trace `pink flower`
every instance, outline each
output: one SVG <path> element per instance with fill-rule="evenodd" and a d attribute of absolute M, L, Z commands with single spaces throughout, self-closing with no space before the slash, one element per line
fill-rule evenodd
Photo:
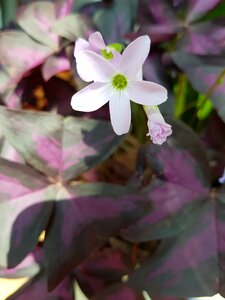
<path fill-rule="evenodd" d="M 159 110 L 157 107 L 148 107 L 147 111 L 148 121 L 147 126 L 148 124 L 149 133 L 146 135 L 149 135 L 153 143 L 156 144 L 160 145 L 164 143 L 169 135 L 173 134 L 172 133 L 171 125 L 167 124 L 164 119 Z"/>
<path fill-rule="evenodd" d="M 76 52 L 77 70 L 82 79 L 89 81 L 93 80 L 94 82 L 77 93 L 72 98 L 71 104 L 73 108 L 78 111 L 89 112 L 97 110 L 109 101 L 110 116 L 113 128 L 116 134 L 120 135 L 128 132 L 130 127 L 131 115 L 130 100 L 142 105 L 158 105 L 167 100 L 167 90 L 161 85 L 151 82 L 140 80 L 138 75 L 142 69 L 143 64 L 147 57 L 150 49 L 150 40 L 148 36 L 141 36 L 131 43 L 124 51 L 117 64 L 113 64 L 108 60 L 92 51 L 88 50 L 81 50 Z"/>

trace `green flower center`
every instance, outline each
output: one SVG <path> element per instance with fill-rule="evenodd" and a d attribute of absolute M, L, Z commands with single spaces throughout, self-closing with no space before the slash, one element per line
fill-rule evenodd
<path fill-rule="evenodd" d="M 126 88 L 128 83 L 126 77 L 122 74 L 117 74 L 117 75 L 113 77 L 112 84 L 114 88 L 120 91 Z"/>

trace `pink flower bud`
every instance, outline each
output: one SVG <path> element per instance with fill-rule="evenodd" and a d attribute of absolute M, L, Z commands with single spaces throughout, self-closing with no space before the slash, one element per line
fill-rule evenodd
<path fill-rule="evenodd" d="M 149 131 L 150 132 L 146 135 L 149 135 L 153 143 L 156 144 L 160 145 L 164 143 L 169 135 L 173 134 L 172 133 L 171 125 L 167 124 L 164 119 L 159 110 L 157 107 L 151 107 L 153 108 L 148 108 L 147 113 L 148 119 L 148 123 L 147 123 Z"/>

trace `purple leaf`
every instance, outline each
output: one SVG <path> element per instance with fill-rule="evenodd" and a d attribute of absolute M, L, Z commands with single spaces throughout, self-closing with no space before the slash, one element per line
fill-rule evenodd
<path fill-rule="evenodd" d="M 56 34 L 73 42 L 79 37 L 87 37 L 93 27 L 93 24 L 86 18 L 80 14 L 73 14 L 58 20 L 53 24 L 52 29 Z"/>
<path fill-rule="evenodd" d="M 225 245 L 225 238 L 224 240 L 225 232 L 225 226 L 224 222 L 225 216 L 225 192 L 224 187 L 221 191 L 220 189 L 216 195 L 216 193 L 212 193 L 212 200 L 216 202 L 215 211 L 216 223 L 214 220 L 214 224 L 216 224 L 216 229 L 214 234 L 216 235 L 217 233 L 217 242 L 216 246 L 218 247 L 218 258 L 219 278 L 219 292 L 224 298 L 225 296 Z"/>
<path fill-rule="evenodd" d="M 42 72 L 44 80 L 47 81 L 52 77 L 58 73 L 69 70 L 70 68 L 70 63 L 68 59 L 65 55 L 55 56 L 57 55 L 53 55 L 49 57 L 48 57 L 42 67 Z"/>
<path fill-rule="evenodd" d="M 172 82 L 171 84 L 170 79 L 168 76 L 165 72 L 165 68 L 167 68 L 167 66 L 163 64 L 163 57 L 157 53 L 151 52 L 151 53 L 145 62 L 143 66 L 143 75 L 145 80 L 154 82 L 162 85 L 167 89 L 168 93 L 168 100 L 162 104 L 160 106 L 160 110 L 163 114 L 172 115 L 174 111 L 174 98 L 172 88 Z"/>
<path fill-rule="evenodd" d="M 12 147 L 4 137 L 0 140 L 0 157 L 8 160 L 20 163 L 24 163 L 24 161 L 23 159 L 15 149 L 15 148 Z"/>
<path fill-rule="evenodd" d="M 140 29 L 139 33 L 149 34 L 153 43 L 177 41 L 177 48 L 190 53 L 201 54 L 216 54 L 221 53 L 224 49 L 224 40 L 225 36 L 224 21 L 221 17 L 212 22 L 205 21 L 203 22 L 194 22 L 203 15 L 216 6 L 219 0 L 203 1 L 199 0 L 181 1 L 182 2 L 177 4 L 162 0 L 159 1 L 155 0 L 150 2 L 146 1 L 140 1 L 139 10 L 139 19 Z M 187 16 L 183 16 L 183 12 L 187 12 Z"/>
<path fill-rule="evenodd" d="M 225 142 L 224 138 L 225 134 L 225 123 L 219 117 L 216 113 L 213 113 L 210 117 L 207 123 L 208 123 L 205 129 L 202 133 L 201 135 L 202 141 L 208 157 L 210 164 L 211 173 L 211 177 L 213 182 L 218 184 L 218 179 L 223 175 L 225 167 L 225 154 L 224 152 Z"/>
<path fill-rule="evenodd" d="M 215 109 L 216 109 L 220 117 L 225 121 L 225 108 L 224 101 L 225 89 L 224 80 L 225 74 L 223 75 L 225 65 L 223 56 L 200 56 L 190 55 L 180 51 L 172 53 L 172 57 L 174 61 L 185 73 L 193 86 L 198 92 L 206 94 L 213 101 Z M 213 86 L 212 93 L 210 91 Z"/>
<path fill-rule="evenodd" d="M 146 205 L 144 197 L 134 195 L 130 189 L 120 186 L 105 184 L 84 184 L 71 187 L 58 189 L 58 196 L 61 201 L 57 201 L 51 225 L 47 231 L 46 239 L 44 243 L 44 247 L 46 255 L 48 276 L 50 291 L 83 260 L 94 251 L 99 249 L 106 242 L 109 237 L 119 233 L 121 228 L 125 228 L 132 223 L 148 212 L 148 204 Z"/>
<path fill-rule="evenodd" d="M 27 299 L 38 300 L 48 300 L 52 299 L 57 300 L 74 300 L 73 286 L 71 281 L 70 278 L 66 278 L 54 291 L 50 292 L 48 292 L 47 287 L 47 280 L 45 275 L 44 272 L 42 272 L 32 280 L 30 281 L 18 291 L 7 299 L 10 300 L 23 300 Z"/>
<path fill-rule="evenodd" d="M 56 20 L 56 16 L 55 7 L 54 3 L 46 1 L 46 2 L 42 1 L 38 1 L 20 7 L 17 14 L 17 22 L 22 29 L 35 40 L 50 48 L 50 49 L 54 51 L 58 49 L 58 38 L 56 34 L 52 30 L 52 25 Z"/>
<path fill-rule="evenodd" d="M 48 183 L 43 176 L 34 170 L 24 165 L 2 159 L 0 159 L 1 170 L 0 179 L 0 227 L 5 229 L 0 232 L 0 243 L 1 247 L 0 256 L 0 265 L 4 267 L 13 267 L 20 263 L 33 248 L 36 244 L 40 234 L 47 224 L 49 216 L 51 212 L 52 206 L 51 202 L 46 201 L 54 199 L 51 187 L 47 187 Z"/>
<path fill-rule="evenodd" d="M 151 213 L 147 215 L 129 228 L 123 231 L 123 237 L 132 241 L 145 241 L 163 238 L 176 235 L 186 227 L 191 222 L 190 215 L 198 214 L 202 206 L 202 200 L 209 195 L 209 168 L 207 159 L 203 149 L 196 136 L 190 129 L 181 123 L 170 120 L 169 123 L 172 125 L 173 133 L 166 143 L 161 146 L 153 145 L 144 147 L 139 156 L 137 167 L 140 172 L 144 172 L 145 168 L 150 164 L 153 172 L 155 176 L 147 187 L 143 189 L 143 193 L 149 198 L 149 203 L 153 209 Z M 138 172 L 138 178 L 142 177 Z"/>
<path fill-rule="evenodd" d="M 36 247 L 17 267 L 10 269 L 6 269 L 0 270 L 0 277 L 5 278 L 14 278 L 29 277 L 29 278 L 33 277 L 39 273 L 41 268 L 41 264 L 43 264 L 43 252 L 41 248 L 40 247 Z"/>
<path fill-rule="evenodd" d="M 198 0 L 189 0 L 187 11 L 187 19 L 189 22 L 193 22 L 195 20 L 199 18 L 214 8 L 220 1 L 221 0 L 210 0 L 206 1 Z"/>
<path fill-rule="evenodd" d="M 105 248 L 98 252 L 94 253 L 77 267 L 74 272 L 75 277 L 86 296 L 90 298 L 97 294 L 102 290 L 108 286 L 120 280 L 122 276 L 128 274 L 133 266 L 132 262 L 128 255 L 122 252 L 118 249 L 109 248 Z"/>
<path fill-rule="evenodd" d="M 145 290 L 152 296 L 157 296 L 185 297 L 210 296 L 219 293 L 225 296 L 225 265 L 224 261 L 225 245 L 224 241 L 225 227 L 224 223 L 225 213 L 225 190 L 215 190 L 210 188 L 208 163 L 203 150 L 195 135 L 184 125 L 178 122 L 171 122 L 173 129 L 173 134 L 163 146 L 147 145 L 139 155 L 138 170 L 138 177 L 141 177 L 147 166 L 150 166 L 154 176 L 147 187 L 143 189 L 143 193 L 149 193 L 149 202 L 152 206 L 152 212 L 124 231 L 123 237 L 133 241 L 148 241 L 152 239 L 156 240 L 161 239 L 160 244 L 154 255 L 149 259 L 140 264 L 139 268 L 129 275 L 128 286 L 140 291 Z"/>
<path fill-rule="evenodd" d="M 43 45 L 37 43 L 24 33 L 19 31 L 5 31 L 0 34 L 0 63 L 4 64 L 5 69 L 8 73 L 11 81 L 11 85 L 12 85 L 19 81 L 27 71 L 37 66 L 43 62 L 46 57 L 48 57 L 51 52 L 51 50 Z M 4 86 L 3 89 L 4 92 Z"/>
<path fill-rule="evenodd" d="M 176 35 L 179 30 L 180 24 L 181 23 L 177 17 L 175 12 L 171 4 L 167 3 L 167 1 L 163 0 L 154 0 L 150 2 L 148 1 L 140 1 L 139 6 L 138 15 L 138 19 L 140 26 L 141 33 L 148 33 L 153 43 L 164 42 L 169 39 L 169 40 Z"/>
<path fill-rule="evenodd" d="M 91 300 L 120 300 L 124 299 L 135 300 L 145 300 L 145 298 L 142 293 L 142 292 L 135 291 L 135 290 L 129 287 L 124 284 L 118 284 L 110 287 L 95 297 L 91 298 Z"/>
<path fill-rule="evenodd" d="M 55 2 L 56 16 L 57 20 L 59 18 L 61 18 L 71 13 L 73 9 L 74 4 L 74 0 L 56 0 Z"/>
<path fill-rule="evenodd" d="M 72 179 L 101 162 L 109 156 L 122 140 L 123 138 L 115 135 L 109 122 L 91 120 L 72 117 L 63 118 L 58 115 L 47 113 L 39 113 L 23 111 L 11 111 L 1 107 L 0 119 L 2 126 L 2 131 L 6 138 L 28 163 L 40 171 L 56 179 L 60 178 L 66 180 Z"/>
<path fill-rule="evenodd" d="M 184 300 L 183 296 L 182 298 L 178 297 L 180 298 L 174 297 L 165 297 L 161 296 L 163 297 L 159 296 L 153 297 L 155 296 L 152 297 L 151 295 L 151 300 Z"/>
<path fill-rule="evenodd" d="M 217 238 L 215 228 L 215 222 L 213 208 L 212 204 L 207 199 L 197 217 L 193 219 L 191 224 L 179 235 L 171 239 L 166 239 L 162 241 L 158 250 L 151 260 L 147 261 L 136 271 L 129 278 L 128 285 L 140 290 L 146 290 L 151 296 L 154 295 L 180 297 L 184 297 L 211 296 L 218 292 L 218 285 L 219 275 L 218 271 Z"/>
<path fill-rule="evenodd" d="M 185 52 L 201 55 L 209 55 L 207 54 L 215 55 L 220 54 L 224 49 L 225 29 L 223 25 L 224 21 L 222 22 L 205 22 L 194 24 L 189 26 L 180 40 L 178 40 L 177 47 L 180 51 Z"/>

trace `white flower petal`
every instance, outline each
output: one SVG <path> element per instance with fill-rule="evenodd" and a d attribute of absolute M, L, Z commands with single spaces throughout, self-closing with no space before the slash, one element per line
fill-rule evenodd
<path fill-rule="evenodd" d="M 155 123 L 165 123 L 165 121 L 158 107 L 156 106 L 146 106 L 145 108 L 147 116 L 148 116 L 148 120 L 149 119 Z"/>
<path fill-rule="evenodd" d="M 127 47 L 124 51 L 122 55 L 120 68 L 122 73 L 123 73 L 130 79 L 135 79 L 135 78 L 142 67 L 142 66 L 148 55 L 150 48 L 150 41 L 149 37 L 145 35 L 140 37 L 135 40 L 130 44 Z"/>
<path fill-rule="evenodd" d="M 91 112 L 96 110 L 103 106 L 104 104 L 108 102 L 111 97 L 113 92 L 109 84 L 101 83 L 92 83 L 85 88 L 76 93 L 72 98 L 71 103 L 72 108 L 75 110 L 85 112 Z"/>
<path fill-rule="evenodd" d="M 86 82 L 90 82 L 94 80 L 93 75 L 90 71 L 89 73 L 87 67 L 87 62 L 85 56 L 82 55 L 83 52 L 81 50 L 80 52 L 76 52 L 76 64 L 77 72 L 83 81 L 84 80 Z"/>
<path fill-rule="evenodd" d="M 75 43 L 74 52 L 74 54 L 75 58 L 76 58 L 79 51 L 88 50 L 89 48 L 89 44 L 86 40 L 82 38 L 78 38 Z"/>
<path fill-rule="evenodd" d="M 162 86 L 158 84 L 152 82 L 144 81 L 129 81 L 127 89 L 127 93 L 129 97 L 132 101 L 142 105 L 158 105 L 166 101 L 167 99 L 167 90 Z"/>
<path fill-rule="evenodd" d="M 113 57 L 111 61 L 110 61 L 117 69 L 119 66 L 121 61 L 122 55 L 117 51 L 113 49 L 108 48 L 110 49 L 111 52 L 112 50 Z"/>
<path fill-rule="evenodd" d="M 91 78 L 95 81 L 100 82 L 109 82 L 112 78 L 118 72 L 114 66 L 108 61 L 104 58 L 97 54 L 91 51 L 82 51 L 78 53 L 77 58 L 77 69 L 78 73 L 82 79 L 87 78 Z"/>
<path fill-rule="evenodd" d="M 126 94 L 124 93 L 116 92 L 110 99 L 109 104 L 110 116 L 112 124 L 112 126 L 114 130 L 117 135 L 121 135 L 126 133 L 129 131 L 131 120 L 131 114 L 130 101 Z"/>
<path fill-rule="evenodd" d="M 106 46 L 102 36 L 100 32 L 94 32 L 94 33 L 90 35 L 89 40 L 90 46 L 98 49 L 104 49 Z"/>

